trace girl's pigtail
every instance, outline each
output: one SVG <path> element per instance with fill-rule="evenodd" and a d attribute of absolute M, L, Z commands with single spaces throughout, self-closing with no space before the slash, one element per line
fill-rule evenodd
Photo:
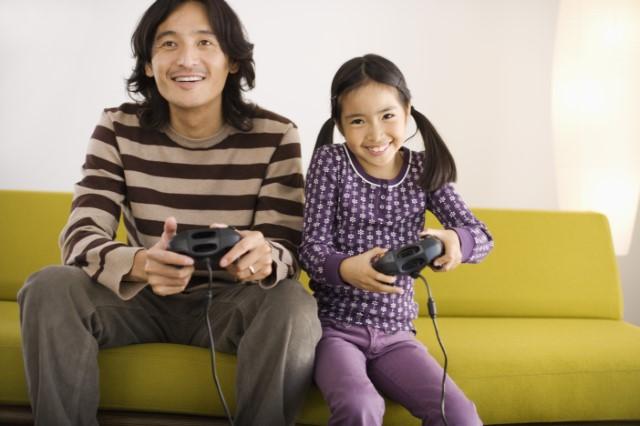
<path fill-rule="evenodd" d="M 426 116 L 411 107 L 411 114 L 415 121 L 423 139 L 425 147 L 425 158 L 423 166 L 423 174 L 421 178 L 421 184 L 424 190 L 430 192 L 438 189 L 447 183 L 455 182 L 457 178 L 457 173 L 454 159 L 452 155 L 441 137 Z"/>
<path fill-rule="evenodd" d="M 331 145 L 333 142 L 334 125 L 335 125 L 333 118 L 329 118 L 322 126 L 317 138 L 316 143 L 314 147 L 314 151 L 318 149 L 320 146 L 327 145 Z"/>

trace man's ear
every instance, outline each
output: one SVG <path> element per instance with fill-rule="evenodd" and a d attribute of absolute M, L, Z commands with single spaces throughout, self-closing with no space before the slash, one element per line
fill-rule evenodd
<path fill-rule="evenodd" d="M 148 63 L 146 64 L 145 65 L 145 74 L 147 77 L 152 78 L 154 77 L 153 70 L 151 64 L 152 63 Z"/>

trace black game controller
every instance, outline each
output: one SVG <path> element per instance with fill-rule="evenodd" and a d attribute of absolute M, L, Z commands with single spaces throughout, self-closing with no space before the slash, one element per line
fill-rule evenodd
<path fill-rule="evenodd" d="M 219 269 L 219 260 L 242 238 L 238 232 L 231 228 L 204 228 L 180 232 L 170 240 L 168 250 L 179 253 L 193 258 L 197 265 L 204 264 L 207 258 L 213 269 Z"/>
<path fill-rule="evenodd" d="M 415 243 L 406 245 L 397 249 L 388 251 L 373 264 L 374 269 L 387 275 L 409 275 L 416 279 L 423 267 L 432 265 L 434 260 L 441 256 L 444 252 L 443 244 L 440 240 L 434 237 L 428 236 Z"/>

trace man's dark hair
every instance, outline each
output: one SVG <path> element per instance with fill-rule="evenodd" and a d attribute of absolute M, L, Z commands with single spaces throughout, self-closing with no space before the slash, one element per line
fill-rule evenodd
<path fill-rule="evenodd" d="M 205 6 L 210 25 L 223 51 L 227 56 L 230 64 L 235 64 L 237 72 L 228 75 L 222 94 L 222 108 L 223 120 L 241 130 L 251 130 L 251 119 L 256 106 L 243 100 L 242 91 L 248 91 L 255 86 L 255 72 L 253 56 L 253 44 L 248 41 L 243 27 L 237 15 L 224 0 L 156 0 L 143 15 L 132 37 L 132 49 L 136 63 L 131 75 L 127 80 L 127 88 L 131 96 L 138 95 L 142 97 L 139 116 L 142 127 L 147 128 L 160 129 L 169 122 L 169 104 L 159 93 L 155 80 L 145 75 L 145 66 L 151 63 L 153 44 L 158 26 L 167 19 L 169 15 L 181 5 L 189 1 L 197 1 Z"/>

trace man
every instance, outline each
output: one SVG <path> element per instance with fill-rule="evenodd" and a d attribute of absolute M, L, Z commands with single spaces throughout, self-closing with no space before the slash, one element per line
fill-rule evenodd
<path fill-rule="evenodd" d="M 171 342 L 209 347 L 204 313 L 208 278 L 195 268 L 193 259 L 167 250 L 168 244 L 177 231 L 227 224 L 237 229 L 243 238 L 221 259 L 213 287 L 212 316 L 214 338 L 219 350 L 238 354 L 236 425 L 292 425 L 311 379 L 315 346 L 321 334 L 314 300 L 293 278 L 298 273 L 295 255 L 301 231 L 303 190 L 298 132 L 290 121 L 243 101 L 242 90 L 254 87 L 253 46 L 245 38 L 241 22 L 224 0 L 179 1 L 159 0 L 145 12 L 131 40 L 137 63 L 129 80 L 129 90 L 143 101 L 105 110 L 91 138 L 81 180 L 76 186 L 70 219 L 59 237 L 65 266 L 48 267 L 30 277 L 19 294 L 24 357 L 30 397 L 36 424 L 95 425 L 99 391 L 97 355 L 98 349 L 147 342 Z M 121 213 L 128 233 L 128 246 L 113 240 Z"/>

